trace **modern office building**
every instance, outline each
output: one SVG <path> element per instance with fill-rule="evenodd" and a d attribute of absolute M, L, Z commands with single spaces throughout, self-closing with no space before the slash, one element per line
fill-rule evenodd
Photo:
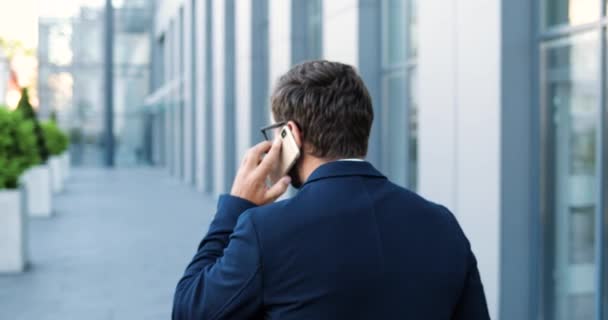
<path fill-rule="evenodd" d="M 52 114 L 56 115 L 61 126 L 70 131 L 72 140 L 72 160 L 75 165 L 92 166 L 101 165 L 104 146 L 104 103 L 106 96 L 103 79 L 104 63 L 104 8 L 102 3 L 87 5 L 74 4 L 74 14 L 62 16 L 48 16 L 41 12 L 38 25 L 39 43 L 38 49 L 39 71 L 38 89 L 41 103 L 40 112 L 42 118 L 47 118 Z M 146 151 L 146 135 L 141 135 L 145 130 L 145 118 L 141 116 L 140 110 L 149 91 L 149 77 L 151 7 L 149 1 L 135 0 L 123 0 L 114 8 L 114 23 L 113 27 L 114 57 L 113 75 L 114 85 L 114 130 L 116 143 L 115 154 L 116 162 L 122 166 L 131 166 L 143 163 Z"/>
<path fill-rule="evenodd" d="M 372 93 L 376 116 L 367 159 L 398 183 L 450 208 L 456 214 L 476 253 L 493 319 L 608 320 L 607 267 L 608 185 L 608 144 L 606 0 L 600 0 L 166 0 L 156 2 L 151 52 L 151 91 L 146 99 L 151 147 L 149 160 L 200 191 L 216 195 L 228 190 L 244 150 L 262 139 L 258 128 L 270 123 L 269 94 L 276 79 L 297 62 L 320 58 L 345 62 L 357 67 Z"/>

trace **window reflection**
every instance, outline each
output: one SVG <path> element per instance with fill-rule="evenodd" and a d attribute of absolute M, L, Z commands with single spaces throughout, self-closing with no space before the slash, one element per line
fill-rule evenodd
<path fill-rule="evenodd" d="M 418 184 L 418 142 L 418 100 L 417 69 L 413 66 L 409 72 L 409 83 L 408 81 L 409 89 L 408 91 L 409 95 L 409 117 L 408 115 L 409 123 L 409 152 L 408 156 L 409 162 L 408 186 L 416 191 Z"/>
<path fill-rule="evenodd" d="M 315 0 L 311 1 L 307 1 L 306 4 L 308 6 L 307 11 L 310 15 L 308 20 L 307 29 L 307 45 L 307 50 L 308 48 L 307 56 L 313 58 L 318 58 L 322 57 L 322 19 L 323 21 L 322 12 L 322 4 L 321 0 Z"/>
<path fill-rule="evenodd" d="M 406 25 L 405 12 L 406 0 L 385 0 L 383 3 L 383 29 L 384 65 L 388 66 L 405 63 L 406 59 L 406 31 L 407 33 Z"/>
<path fill-rule="evenodd" d="M 573 25 L 577 25 L 592 22 L 598 20 L 600 15 L 600 3 L 596 0 L 544 0 L 544 26 L 548 27 L 565 24 Z"/>
<path fill-rule="evenodd" d="M 581 320 L 594 319 L 595 279 L 595 239 L 597 162 L 598 105 L 599 99 L 597 89 L 599 63 L 597 33 L 593 32 L 584 35 L 549 43 L 543 48 L 546 109 L 548 113 L 548 135 L 549 141 L 546 158 L 548 223 L 546 232 L 547 254 L 545 275 L 547 280 L 547 313 L 550 319 L 565 320 L 576 319 Z"/>
<path fill-rule="evenodd" d="M 390 109 L 385 115 L 385 119 L 387 124 L 384 136 L 387 142 L 387 152 L 383 152 L 386 158 L 387 168 L 393 181 L 401 185 L 406 185 L 407 169 L 407 158 L 408 144 L 406 140 L 408 132 L 404 132 L 404 123 L 407 118 L 406 110 L 407 102 L 407 91 L 403 89 L 407 87 L 405 72 L 398 72 L 387 77 L 384 84 L 385 90 L 386 104 Z"/>
<path fill-rule="evenodd" d="M 417 108 L 415 58 L 417 54 L 417 39 L 416 0 L 383 0 L 382 5 L 382 101 L 382 113 L 381 117 L 383 161 L 382 166 L 392 180 L 399 184 L 415 190 L 417 186 Z"/>

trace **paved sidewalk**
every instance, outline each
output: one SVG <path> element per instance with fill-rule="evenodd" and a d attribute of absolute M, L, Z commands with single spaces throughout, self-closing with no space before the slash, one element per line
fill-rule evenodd
<path fill-rule="evenodd" d="M 22 275 L 0 275 L 0 319 L 20 320 L 73 319 L 170 319 L 173 290 L 186 265 L 192 256 L 214 213 L 216 201 L 169 177 L 166 173 L 153 169 L 139 168 L 108 171 L 101 169 L 74 169 L 65 192 L 55 198 L 55 216 L 48 219 L 29 219 L 31 268 Z"/>

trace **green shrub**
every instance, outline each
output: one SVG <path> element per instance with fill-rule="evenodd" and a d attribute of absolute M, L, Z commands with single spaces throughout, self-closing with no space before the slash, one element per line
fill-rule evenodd
<path fill-rule="evenodd" d="M 55 122 L 51 121 L 46 122 L 41 124 L 42 129 L 48 150 L 51 155 L 59 155 L 66 151 L 69 144 L 69 140 L 67 135 L 59 128 Z"/>
<path fill-rule="evenodd" d="M 15 112 L 10 112 L 8 109 L 0 107 L 0 189 L 14 189 L 18 187 L 19 178 L 25 170 L 41 162 L 36 143 L 36 137 L 33 122 L 22 117 L 21 113 Z"/>
<path fill-rule="evenodd" d="M 20 100 L 17 107 L 17 111 L 21 113 L 24 118 L 33 122 L 36 139 L 36 143 L 38 152 L 42 162 L 46 162 L 49 156 L 49 152 L 44 138 L 44 134 L 37 117 L 34 109 L 29 100 L 28 88 L 23 88 Z"/>

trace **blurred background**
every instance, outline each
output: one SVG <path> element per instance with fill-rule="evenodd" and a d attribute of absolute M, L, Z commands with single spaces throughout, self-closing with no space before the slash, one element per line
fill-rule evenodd
<path fill-rule="evenodd" d="M 23 273 L 0 275 L 0 319 L 168 319 L 173 288 L 213 215 L 216 196 L 228 191 L 244 150 L 262 139 L 259 128 L 272 123 L 268 101 L 274 82 L 295 63 L 314 59 L 336 60 L 356 66 L 372 94 L 375 114 L 368 159 L 392 180 L 450 208 L 458 218 L 475 251 L 493 319 L 608 320 L 608 73 L 607 0 L 70 0 L 0 0 L 0 105 L 15 109 L 25 86 L 39 119 L 53 119 L 70 138 L 69 154 L 73 172 L 63 191 L 53 196 L 53 219 L 32 219 L 28 229 L 30 267 Z"/>

